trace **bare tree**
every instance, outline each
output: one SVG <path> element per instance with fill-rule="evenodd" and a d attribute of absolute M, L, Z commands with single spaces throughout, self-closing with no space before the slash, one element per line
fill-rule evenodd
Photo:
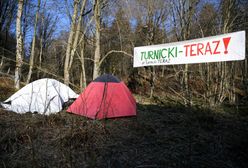
<path fill-rule="evenodd" d="M 101 56 L 100 53 L 100 37 L 101 29 L 100 24 L 101 8 L 101 0 L 95 0 L 94 9 L 94 14 L 96 30 L 95 35 L 95 48 L 94 61 L 93 78 L 94 79 L 99 76 L 100 66 L 99 64 Z"/>
<path fill-rule="evenodd" d="M 236 97 L 235 93 L 234 92 L 235 88 L 235 84 L 234 80 L 236 74 L 235 67 L 234 69 L 235 64 L 236 63 L 232 62 L 230 64 L 226 62 L 222 62 L 218 64 L 220 67 L 220 83 L 219 88 L 218 99 L 219 103 L 222 103 L 228 95 L 230 103 L 234 104 Z M 222 16 L 221 14 L 222 20 L 222 33 L 227 33 L 231 31 L 233 29 L 234 23 L 238 15 L 234 12 L 237 5 L 237 0 L 225 0 L 227 1 L 222 0 L 220 6 L 221 4 L 222 12 Z"/>
<path fill-rule="evenodd" d="M 167 1 L 166 2 L 162 1 L 158 1 L 154 2 L 150 0 L 145 0 L 147 1 L 138 1 L 140 6 L 144 5 L 145 9 L 143 16 L 144 14 L 145 16 L 145 24 L 142 29 L 143 29 L 145 37 L 145 45 L 152 45 L 157 43 L 161 43 L 163 41 L 158 37 L 162 35 L 161 34 L 160 28 L 166 20 L 168 14 L 166 9 Z M 156 73 L 157 67 L 153 66 L 149 68 L 150 72 L 149 82 L 150 86 L 150 97 L 151 99 L 154 95 L 155 85 L 155 81 L 157 76 Z M 147 71 L 146 67 L 145 70 L 146 71 Z"/>
<path fill-rule="evenodd" d="M 66 54 L 64 66 L 64 83 L 68 85 L 70 81 L 69 66 L 71 58 L 72 60 L 71 54 L 71 50 L 73 42 L 73 38 L 75 33 L 75 28 L 76 22 L 78 11 L 79 0 L 74 0 L 74 11 L 73 13 L 71 26 L 68 40 Z"/>
<path fill-rule="evenodd" d="M 80 81 L 80 90 L 83 91 L 83 90 L 86 86 L 86 80 L 85 65 L 85 60 L 84 62 L 85 56 L 84 58 L 85 53 L 84 55 L 85 49 L 85 40 L 82 40 L 82 42 L 80 46 L 80 59 L 79 57 L 81 65 Z M 84 39 L 84 34 L 82 35 L 83 37 Z"/>
<path fill-rule="evenodd" d="M 77 48 L 78 46 L 79 38 L 81 30 L 82 21 L 83 13 L 85 8 L 86 2 L 86 0 L 83 0 L 82 5 L 81 3 L 80 13 L 78 18 L 77 25 L 76 29 L 75 36 L 73 39 L 73 43 L 70 55 L 70 58 L 68 70 L 70 71 L 73 61 L 74 56 Z M 84 32 L 82 36 L 82 42 L 84 39 Z"/>
<path fill-rule="evenodd" d="M 21 72 L 22 60 L 23 44 L 23 40 L 21 26 L 21 22 L 23 7 L 23 0 L 19 0 L 18 3 L 18 7 L 16 23 L 16 37 L 17 41 L 16 48 L 16 60 L 15 77 L 15 88 L 18 89 L 20 88 L 20 80 Z"/>
<path fill-rule="evenodd" d="M 36 38 L 36 32 L 38 19 L 40 7 L 40 0 L 38 0 L 38 4 L 35 18 L 34 28 L 34 32 L 32 42 L 31 54 L 29 62 L 30 66 L 29 64 L 29 70 L 26 82 L 27 85 L 30 81 L 31 77 L 34 63 L 35 48 Z"/>
<path fill-rule="evenodd" d="M 6 1 L 1 1 L 0 4 L 0 45 L 3 45 L 5 49 L 6 48 L 11 48 L 8 45 L 8 40 L 9 36 L 10 28 L 14 21 L 14 18 L 16 14 L 16 10 L 17 2 L 16 0 L 10 0 Z"/>
<path fill-rule="evenodd" d="M 175 33 L 177 38 L 177 40 L 188 40 L 190 36 L 191 32 L 191 28 L 193 15 L 196 9 L 196 7 L 199 2 L 198 0 L 181 0 L 177 1 L 173 1 L 171 5 L 172 5 L 172 13 L 174 24 Z M 189 65 L 185 63 L 182 81 L 183 91 L 184 89 L 185 94 L 184 94 L 186 98 L 184 103 L 186 104 L 184 105 L 191 105 L 191 92 L 189 89 Z"/>

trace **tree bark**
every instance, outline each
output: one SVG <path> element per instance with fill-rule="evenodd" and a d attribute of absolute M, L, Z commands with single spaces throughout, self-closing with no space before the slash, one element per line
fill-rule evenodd
<path fill-rule="evenodd" d="M 21 22 L 23 7 L 23 0 L 19 0 L 18 3 L 18 7 L 16 23 L 16 38 L 17 42 L 16 47 L 16 60 L 15 77 L 15 88 L 18 89 L 20 88 L 20 79 L 21 73 L 22 61 L 23 44 L 23 40 L 21 26 Z"/>
<path fill-rule="evenodd" d="M 68 70 L 70 71 L 72 64 L 75 54 L 78 44 L 81 27 L 82 17 L 86 3 L 86 0 L 83 0 L 82 5 L 81 3 L 80 13 L 77 24 L 75 35 L 72 48 L 70 56 L 70 58 Z"/>
<path fill-rule="evenodd" d="M 184 102 L 186 106 L 187 105 L 191 105 L 191 102 L 188 102 L 188 100 L 191 101 L 191 98 L 189 88 L 189 75 L 188 68 L 189 70 L 188 64 L 185 64 L 184 71 L 184 85 L 185 93 L 186 101 Z"/>
<path fill-rule="evenodd" d="M 84 39 L 81 44 L 81 52 L 80 56 L 81 62 L 81 66 L 80 81 L 80 89 L 82 92 L 85 87 L 86 89 L 86 76 L 85 69 L 84 60 L 84 56 L 85 44 Z M 84 34 L 83 35 L 84 37 Z"/>
<path fill-rule="evenodd" d="M 27 85 L 30 81 L 31 77 L 34 63 L 35 48 L 36 38 L 36 33 L 38 18 L 40 7 L 40 0 L 38 0 L 38 5 L 36 14 L 35 18 L 34 31 L 32 42 L 31 54 L 29 63 L 30 67 L 29 65 L 29 70 L 26 83 Z"/>
<path fill-rule="evenodd" d="M 66 54 L 64 66 L 64 83 L 67 85 L 69 85 L 70 80 L 69 67 L 70 60 L 71 56 L 71 52 L 72 44 L 75 32 L 75 25 L 78 12 L 78 8 L 79 0 L 74 0 L 74 11 L 73 15 L 72 20 L 70 31 L 70 32 L 68 40 Z"/>
<path fill-rule="evenodd" d="M 94 17 L 96 26 L 95 41 L 95 48 L 94 61 L 93 78 L 94 79 L 98 77 L 100 73 L 100 66 L 99 61 L 100 63 L 100 0 L 95 0 L 94 9 Z"/>
<path fill-rule="evenodd" d="M 150 90 L 150 99 L 153 98 L 155 86 L 155 80 L 156 74 L 156 70 L 155 66 L 152 66 L 151 69 L 150 85 L 151 89 Z"/>

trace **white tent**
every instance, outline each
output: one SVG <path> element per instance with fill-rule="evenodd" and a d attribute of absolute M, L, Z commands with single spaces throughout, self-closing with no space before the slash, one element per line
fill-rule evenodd
<path fill-rule="evenodd" d="M 0 104 L 5 108 L 5 109 L 19 113 L 32 112 L 37 112 L 41 114 L 49 114 L 58 112 L 62 110 L 62 105 L 66 102 L 71 98 L 77 98 L 78 96 L 74 91 L 67 86 L 56 80 L 52 79 L 44 78 L 45 79 L 40 79 L 33 82 L 27 85 L 18 91 L 5 101 Z"/>

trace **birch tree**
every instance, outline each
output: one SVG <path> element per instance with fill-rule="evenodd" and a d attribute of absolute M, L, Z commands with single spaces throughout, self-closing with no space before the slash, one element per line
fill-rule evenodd
<path fill-rule="evenodd" d="M 22 61 L 23 44 L 23 40 L 21 26 L 22 14 L 23 8 L 23 4 L 24 6 L 23 0 L 19 0 L 18 3 L 18 7 L 16 23 L 16 38 L 17 42 L 16 47 L 16 60 L 15 77 L 15 88 L 18 89 L 20 88 L 20 79 L 21 73 Z"/>
<path fill-rule="evenodd" d="M 80 45 L 80 59 L 79 57 L 81 65 L 80 81 L 80 89 L 82 92 L 85 87 L 86 89 L 86 78 L 85 67 L 85 63 L 84 59 L 85 59 L 84 55 L 85 47 L 85 40 L 82 40 L 81 44 Z M 84 39 L 84 34 L 82 35 L 83 37 Z"/>
<path fill-rule="evenodd" d="M 161 33 L 160 29 L 167 18 L 167 9 L 168 1 L 157 0 L 157 1 L 148 0 L 144 1 L 140 0 L 136 2 L 138 7 L 139 5 L 141 13 L 135 12 L 137 16 L 138 23 L 135 31 L 136 45 L 152 45 L 160 43 L 162 43 Z M 151 99 L 153 97 L 155 88 L 155 81 L 157 77 L 156 72 L 158 69 L 158 67 L 152 66 L 153 67 L 148 67 L 144 68 L 145 74 L 149 74 L 148 81 L 150 85 L 150 92 L 149 94 Z"/>
<path fill-rule="evenodd" d="M 174 25 L 175 33 L 178 41 L 184 40 L 188 40 L 191 32 L 191 28 L 193 15 L 196 9 L 196 8 L 198 1 L 199 0 L 180 0 L 178 1 L 174 1 L 171 3 L 172 7 L 172 13 Z M 189 68 L 188 64 L 185 64 L 184 66 L 184 70 L 183 74 L 182 83 L 183 88 L 185 97 L 186 97 L 185 101 L 185 105 L 191 105 L 191 93 L 189 89 Z"/>
<path fill-rule="evenodd" d="M 95 0 L 94 9 L 94 15 L 96 31 L 95 34 L 95 45 L 94 62 L 93 75 L 93 79 L 94 79 L 99 76 L 100 70 L 100 66 L 99 64 L 101 56 L 100 53 L 100 30 L 101 32 L 100 21 L 101 11 L 100 7 L 101 3 L 99 2 L 102 0 Z"/>
<path fill-rule="evenodd" d="M 64 67 L 64 83 L 67 85 L 69 85 L 70 79 L 69 68 L 70 60 L 72 59 L 71 56 L 71 50 L 73 42 L 73 40 L 75 32 L 75 28 L 76 22 L 78 11 L 79 0 L 74 0 L 74 11 L 73 13 L 71 26 L 68 40 L 66 52 Z"/>
<path fill-rule="evenodd" d="M 35 48 L 36 38 L 36 32 L 38 19 L 40 7 L 40 0 L 38 0 L 38 4 L 35 18 L 34 28 L 34 32 L 32 41 L 32 45 L 30 58 L 29 65 L 29 70 L 26 82 L 27 85 L 30 81 L 31 77 L 34 63 Z"/>
<path fill-rule="evenodd" d="M 75 36 L 73 39 L 73 43 L 70 55 L 70 58 L 68 70 L 70 71 L 73 61 L 76 50 L 78 46 L 79 38 L 81 30 L 82 20 L 83 13 L 85 8 L 86 2 L 86 0 L 83 0 L 82 5 L 81 3 L 80 13 L 78 18 L 77 25 L 76 29 Z M 82 37 L 80 40 L 82 39 L 83 42 L 84 38 L 84 34 L 83 32 Z"/>
<path fill-rule="evenodd" d="M 235 68 L 235 62 L 228 62 L 230 63 L 225 62 L 221 62 L 220 64 L 219 62 L 220 70 L 220 75 L 221 73 L 219 80 L 220 78 L 219 92 L 218 99 L 219 103 L 222 103 L 228 95 L 229 97 L 229 102 L 232 104 L 236 103 L 235 102 L 236 96 L 234 92 L 235 88 L 235 81 L 234 83 L 236 73 Z M 232 31 L 234 26 L 234 23 L 238 15 L 237 14 L 235 11 L 236 11 L 237 1 L 235 0 L 225 0 L 227 1 L 222 0 L 221 3 L 222 12 L 221 10 L 222 17 L 222 33 L 228 33 Z"/>
<path fill-rule="evenodd" d="M 72 18 L 72 23 L 67 46 L 66 55 L 64 67 L 64 76 L 65 84 L 67 84 L 68 85 L 70 81 L 70 71 L 73 61 L 76 51 L 79 45 L 80 44 L 78 44 L 81 39 L 84 40 L 84 38 L 82 38 L 79 40 L 81 29 L 83 13 L 85 8 L 86 2 L 86 0 L 83 0 L 81 3 L 79 17 L 78 14 L 78 8 L 80 1 L 75 0 L 74 3 L 74 12 Z"/>

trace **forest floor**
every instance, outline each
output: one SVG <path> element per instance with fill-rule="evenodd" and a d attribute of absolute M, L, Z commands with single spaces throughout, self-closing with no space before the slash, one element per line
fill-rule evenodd
<path fill-rule="evenodd" d="M 141 168 L 154 167 L 179 168 L 183 167 L 198 168 L 248 168 L 248 114 L 247 107 L 241 107 L 237 108 L 227 107 L 220 108 L 213 110 L 198 108 L 188 108 L 177 105 L 161 105 L 147 101 L 142 101 L 138 100 L 137 109 L 137 117 L 111 119 L 98 121 L 67 113 L 64 111 L 52 115 L 46 116 L 32 113 L 20 114 L 10 112 L 0 109 L 0 167 L 79 167 L 116 167 L 120 168 L 133 167 Z"/>

